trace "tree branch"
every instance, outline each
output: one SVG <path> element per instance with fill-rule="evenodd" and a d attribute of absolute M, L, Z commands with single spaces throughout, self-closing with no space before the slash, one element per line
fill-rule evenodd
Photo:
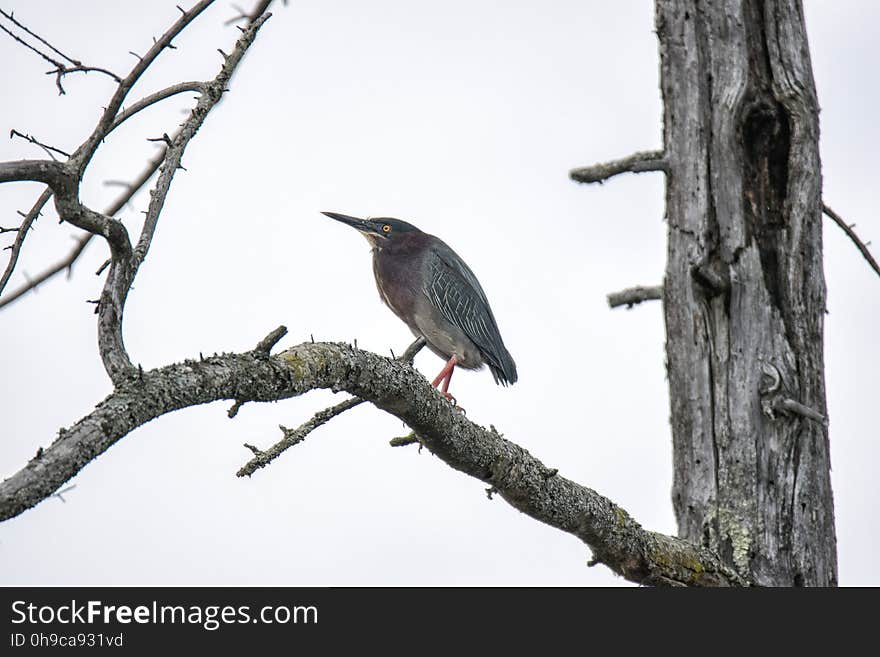
<path fill-rule="evenodd" d="M 93 237 L 93 233 L 86 233 L 77 239 L 76 245 L 64 259 L 46 269 L 17 288 L 0 300 L 0 308 L 6 306 L 61 272 L 67 270 L 69 275 L 72 270 L 72 266 L 83 252 Z M 153 158 L 135 180 L 126 185 L 125 191 L 117 197 L 111 205 L 107 207 L 103 214 L 111 216 L 117 214 L 150 179 L 156 172 L 164 159 L 165 147 L 157 156 Z"/>
<path fill-rule="evenodd" d="M 183 11 L 180 17 L 152 46 L 143 57 L 139 57 L 137 63 L 119 84 L 92 133 L 80 147 L 74 153 L 71 160 L 77 167 L 80 175 L 88 164 L 100 144 L 112 128 L 113 124 L 128 93 L 138 80 L 164 49 L 170 47 L 173 40 L 200 14 L 212 4 L 214 0 L 202 0 L 188 11 Z"/>
<path fill-rule="evenodd" d="M 443 398 L 422 375 L 405 363 L 338 343 L 304 343 L 270 358 L 261 353 L 228 354 L 161 367 L 124 382 L 89 414 L 67 430 L 22 469 L 0 485 L 0 520 L 14 517 L 48 497 L 96 457 L 134 429 L 165 413 L 218 400 L 272 401 L 296 396 L 317 388 L 344 390 L 401 419 L 415 431 L 429 450 L 453 468 L 488 483 L 512 506 L 536 519 L 578 537 L 593 549 L 595 558 L 628 580 L 642 584 L 716 586 L 748 583 L 710 551 L 674 537 L 646 531 L 622 509 L 594 491 L 558 475 L 519 446 L 470 421 Z"/>
<path fill-rule="evenodd" d="M 0 183 L 31 181 L 44 183 L 48 185 L 56 185 L 68 175 L 64 164 L 51 160 L 18 160 L 12 161 L 0 162 Z"/>
<path fill-rule="evenodd" d="M 11 249 L 10 259 L 4 272 L 0 280 L 0 294 L 4 289 L 10 278 L 17 263 L 22 245 L 33 223 L 40 214 L 43 208 L 52 196 L 51 190 L 47 188 L 41 195 L 31 209 L 24 217 L 24 219 L 18 230 L 16 237 Z"/>
<path fill-rule="evenodd" d="M 70 157 L 70 154 L 56 147 L 43 143 L 31 135 L 23 133 L 13 128 L 10 132 L 10 138 L 18 137 L 27 141 L 32 144 L 36 145 L 43 149 L 53 160 L 56 159 L 53 153 L 57 153 L 65 157 Z"/>
<path fill-rule="evenodd" d="M 56 85 L 61 95 L 66 94 L 61 81 L 65 75 L 76 72 L 98 72 L 110 77 L 118 83 L 122 81 L 119 76 L 104 68 L 85 65 L 80 61 L 67 56 L 46 40 L 38 35 L 14 18 L 13 14 L 0 10 L 0 14 L 21 30 L 42 44 L 61 57 L 69 62 L 69 65 L 59 61 L 19 37 L 6 27 L 0 24 L 0 28 L 16 41 L 37 54 L 46 61 L 56 67 L 55 69 L 46 73 L 56 75 Z"/>
<path fill-rule="evenodd" d="M 114 130 L 125 121 L 141 111 L 168 98 L 181 93 L 190 92 L 205 93 L 205 84 L 200 81 L 189 81 L 175 84 L 147 96 L 138 101 L 129 107 L 123 110 L 117 115 L 109 129 L 108 134 Z"/>
<path fill-rule="evenodd" d="M 625 305 L 630 308 L 637 304 L 652 300 L 662 300 L 663 286 L 637 286 L 606 295 L 610 309 Z"/>
<path fill-rule="evenodd" d="M 244 444 L 256 455 L 236 473 L 238 477 L 251 476 L 256 470 L 266 466 L 283 452 L 304 440 L 311 432 L 342 413 L 363 403 L 364 399 L 354 397 L 316 413 L 312 418 L 294 430 L 280 425 L 284 438 L 267 450 L 261 450 L 251 445 Z M 396 360 L 406 364 L 411 365 L 416 354 L 425 346 L 426 342 L 423 337 L 418 337 Z M 242 402 L 237 401 L 229 413 L 230 418 L 235 415 Z M 257 347 L 256 351 L 261 352 L 262 341 Z M 274 333 L 268 337 L 273 338 Z"/>
<path fill-rule="evenodd" d="M 652 171 L 667 171 L 668 165 L 663 151 L 642 151 L 618 160 L 611 161 L 571 170 L 569 174 L 572 180 L 582 183 L 601 183 L 612 177 L 626 172 L 637 173 Z"/>
<path fill-rule="evenodd" d="M 237 477 L 251 476 L 257 470 L 269 464 L 283 452 L 304 440 L 313 431 L 333 418 L 350 409 L 362 404 L 365 400 L 356 397 L 352 397 L 331 407 L 326 408 L 315 414 L 312 418 L 295 429 L 290 429 L 282 425 L 278 425 L 285 437 L 270 448 L 264 451 L 250 445 L 245 445 L 254 453 L 254 457 L 235 473 Z"/>
<path fill-rule="evenodd" d="M 861 241 L 853 230 L 855 224 L 849 225 L 835 212 L 827 205 L 823 201 L 822 208 L 823 212 L 829 217 L 843 230 L 858 249 L 875 272 L 880 276 L 880 267 L 868 249 L 866 244 Z"/>
<path fill-rule="evenodd" d="M 242 32 L 231 54 L 225 57 L 223 66 L 217 76 L 210 82 L 203 85 L 204 90 L 191 114 L 167 149 L 165 162 L 160 168 L 160 174 L 155 188 L 151 193 L 151 199 L 140 237 L 135 248 L 131 275 L 132 279 L 146 256 L 163 206 L 175 174 L 179 168 L 184 151 L 190 141 L 198 131 L 209 113 L 220 100 L 233 73 L 255 38 L 259 30 L 271 14 L 265 13 L 248 25 Z"/>
<path fill-rule="evenodd" d="M 50 43 L 32 31 L 16 19 L 12 13 L 7 13 L 0 8 L 0 14 L 5 18 L 11 22 L 17 27 L 47 47 L 58 55 L 63 59 L 67 60 L 71 65 L 81 65 L 81 62 L 66 55 Z M 54 59 L 50 59 L 39 51 L 35 51 L 42 57 L 53 64 L 60 65 Z M 28 46 L 30 49 L 35 50 L 32 46 Z"/>
<path fill-rule="evenodd" d="M 784 412 L 793 413 L 814 421 L 826 427 L 828 422 L 826 417 L 814 409 L 792 399 L 785 398 L 779 402 L 776 408 Z"/>

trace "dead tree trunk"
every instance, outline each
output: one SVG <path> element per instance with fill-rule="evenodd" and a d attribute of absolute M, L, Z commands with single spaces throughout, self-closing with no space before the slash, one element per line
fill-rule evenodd
<path fill-rule="evenodd" d="M 680 536 L 713 549 L 755 583 L 767 585 L 833 585 L 837 583 L 836 550 L 824 383 L 823 348 L 824 281 L 822 251 L 818 108 L 800 0 L 656 0 L 656 26 L 660 45 L 664 122 L 668 251 L 664 298 L 674 451 L 673 499 Z"/>

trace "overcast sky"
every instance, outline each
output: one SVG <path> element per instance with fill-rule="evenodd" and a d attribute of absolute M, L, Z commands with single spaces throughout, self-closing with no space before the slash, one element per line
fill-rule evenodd
<path fill-rule="evenodd" d="M 318 211 L 399 217 L 441 237 L 469 262 L 484 286 L 521 377 L 513 388 L 495 386 L 488 371 L 456 373 L 451 389 L 476 423 L 490 424 L 564 475 L 609 496 L 649 529 L 675 534 L 671 501 L 671 444 L 660 304 L 610 311 L 604 295 L 624 287 L 660 283 L 664 268 L 663 179 L 658 173 L 619 177 L 602 186 L 579 187 L 566 177 L 570 168 L 661 146 L 661 110 L 652 2 L 561 1 L 376 2 L 298 0 L 277 8 L 231 83 L 231 90 L 184 155 L 150 252 L 126 307 L 125 334 L 130 356 L 147 369 L 205 353 L 247 350 L 279 323 L 291 329 L 282 348 L 308 339 L 350 341 L 378 353 L 399 352 L 412 340 L 407 328 L 378 300 L 366 240 Z M 0 525 L 0 584 L 506 585 L 625 585 L 603 567 L 586 568 L 590 553 L 577 539 L 528 519 L 425 451 L 389 448 L 388 439 L 407 432 L 398 420 L 364 404 L 324 427 L 249 480 L 233 476 L 250 455 L 241 443 L 269 446 L 281 437 L 277 425 L 295 426 L 343 396 L 321 391 L 277 404 L 245 406 L 232 421 L 223 402 L 166 415 L 126 437 L 70 481 L 76 488 Z M 71 280 L 57 279 L 0 313 L 0 478 L 11 474 L 111 391 L 97 352 L 94 306 L 102 282 L 94 274 L 108 251 L 96 242 L 76 265 Z M 876 463 L 880 462 L 876 407 L 880 281 L 835 225 L 825 222 L 827 384 L 841 584 L 879 584 Z M 879 143 L 877 73 L 880 2 L 806 0 L 806 16 L 821 111 L 824 199 L 880 250 L 876 154 Z M 178 15 L 174 2 L 3 0 L 0 6 L 85 63 L 123 72 Z M 4 99 L 0 106 L 0 130 L 18 129 L 69 151 L 85 138 L 113 89 L 99 74 L 68 78 L 60 98 L 44 61 L 0 34 Z M 156 148 L 144 139 L 172 132 L 192 102 L 187 95 L 134 119 L 108 141 L 86 176 L 82 200 L 101 209 L 119 192 L 104 181 L 132 179 Z M 132 93 L 132 100 L 180 80 L 212 78 L 239 31 L 222 25 L 235 11 L 222 1 L 204 15 Z M 13 287 L 69 250 L 77 231 L 48 213 L 26 243 Z M 39 185 L 0 186 L 0 225 L 13 225 L 39 194 Z M 43 156 L 42 152 L 18 140 L 3 140 L 0 160 Z M 120 215 L 134 231 L 148 200 L 143 193 Z M 443 363 L 426 350 L 415 364 L 430 379 Z"/>

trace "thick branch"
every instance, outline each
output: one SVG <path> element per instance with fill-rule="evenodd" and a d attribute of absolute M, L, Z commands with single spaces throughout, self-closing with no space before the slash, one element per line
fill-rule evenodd
<path fill-rule="evenodd" d="M 646 301 L 662 299 L 662 286 L 636 286 L 636 287 L 624 289 L 624 290 L 608 294 L 607 298 L 610 309 L 625 305 L 629 308 Z"/>
<path fill-rule="evenodd" d="M 60 435 L 57 440 L 0 486 L 0 519 L 12 518 L 50 496 L 94 458 L 137 427 L 171 411 L 219 400 L 271 401 L 296 396 L 317 388 L 345 390 L 404 420 L 421 438 L 424 445 L 453 468 L 488 483 L 511 505 L 534 518 L 579 537 L 592 548 L 595 558 L 632 582 L 663 585 L 742 585 L 747 583 L 709 551 L 676 538 L 644 530 L 624 510 L 592 490 L 557 475 L 521 447 L 477 425 L 452 407 L 416 370 L 398 361 L 336 343 L 305 343 L 268 359 L 261 353 L 228 354 L 155 369 L 123 383 L 92 412 Z"/>
<path fill-rule="evenodd" d="M 862 242 L 856 234 L 853 229 L 854 224 L 852 225 L 847 224 L 842 218 L 827 205 L 823 203 L 822 208 L 823 212 L 829 217 L 843 230 L 858 249 L 875 272 L 880 276 L 880 267 L 868 249 L 866 244 Z"/>
<path fill-rule="evenodd" d="M 44 183 L 48 185 L 57 185 L 67 174 L 63 164 L 52 160 L 19 160 L 13 161 L 0 162 L 0 183 L 32 181 Z"/>
<path fill-rule="evenodd" d="M 569 174 L 572 180 L 582 183 L 601 183 L 612 177 L 626 172 L 637 173 L 652 171 L 666 171 L 668 166 L 663 151 L 642 151 L 618 160 L 611 161 L 571 170 Z"/>

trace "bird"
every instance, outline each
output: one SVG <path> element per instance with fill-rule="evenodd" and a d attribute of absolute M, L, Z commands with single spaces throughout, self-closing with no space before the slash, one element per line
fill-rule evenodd
<path fill-rule="evenodd" d="M 452 375 L 456 366 L 469 370 L 478 370 L 487 365 L 496 383 L 505 386 L 515 383 L 518 378 L 516 365 L 504 343 L 487 297 L 475 275 L 462 258 L 442 240 L 405 221 L 387 217 L 363 219 L 334 212 L 322 212 L 325 216 L 357 229 L 371 245 L 374 278 L 382 301 L 405 323 L 416 337 L 423 337 L 428 348 L 447 362 L 431 384 L 455 405 L 456 401 L 449 391 Z"/>

